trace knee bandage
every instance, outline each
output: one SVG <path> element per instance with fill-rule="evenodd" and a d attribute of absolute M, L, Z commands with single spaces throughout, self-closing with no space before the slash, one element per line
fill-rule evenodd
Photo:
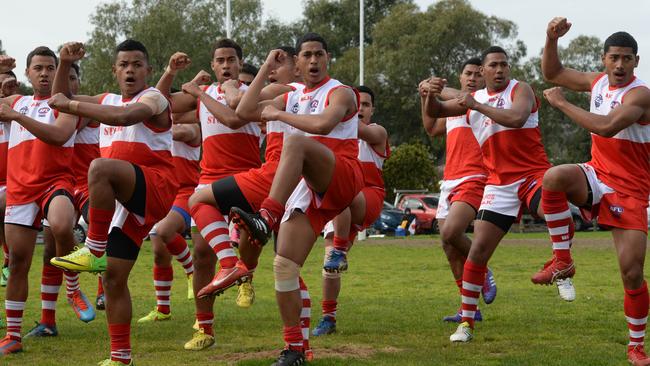
<path fill-rule="evenodd" d="M 281 292 L 288 292 L 298 290 L 300 286 L 299 285 L 300 266 L 294 262 L 282 256 L 276 255 L 274 260 L 275 290 Z"/>

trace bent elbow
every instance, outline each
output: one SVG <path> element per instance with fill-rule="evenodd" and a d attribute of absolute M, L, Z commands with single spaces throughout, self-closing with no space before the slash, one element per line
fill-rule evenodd
<path fill-rule="evenodd" d="M 603 128 L 596 132 L 596 134 L 602 137 L 610 138 L 615 136 L 619 131 L 617 129 L 607 126 Z"/>

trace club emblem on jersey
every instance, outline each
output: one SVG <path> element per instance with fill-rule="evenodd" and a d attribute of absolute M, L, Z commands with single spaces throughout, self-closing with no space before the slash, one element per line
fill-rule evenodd
<path fill-rule="evenodd" d="M 19 113 L 20 113 L 24 115 L 26 115 L 28 113 L 29 109 L 27 106 L 22 107 L 19 111 Z"/>
<path fill-rule="evenodd" d="M 497 102 L 496 108 L 500 108 L 500 109 L 504 108 L 505 102 L 503 98 L 499 98 L 499 100 Z"/>
<path fill-rule="evenodd" d="M 620 104 L 620 102 L 616 101 L 612 101 L 610 105 L 610 108 L 613 109 L 619 106 Z"/>
<path fill-rule="evenodd" d="M 315 113 L 320 101 L 316 100 L 312 100 L 310 104 L 310 112 Z"/>
<path fill-rule="evenodd" d="M 624 210 L 624 208 L 619 206 L 612 205 L 608 208 L 610 208 L 610 210 L 615 217 L 619 217 L 623 214 Z"/>
<path fill-rule="evenodd" d="M 297 102 L 292 106 L 291 111 L 292 113 L 297 114 L 299 110 L 299 103 Z"/>
<path fill-rule="evenodd" d="M 603 97 L 600 93 L 594 100 L 594 104 L 596 108 L 599 108 L 603 101 Z"/>
<path fill-rule="evenodd" d="M 50 110 L 50 108 L 48 107 L 42 107 L 38 109 L 39 118 L 40 117 L 45 117 L 45 116 Z"/>

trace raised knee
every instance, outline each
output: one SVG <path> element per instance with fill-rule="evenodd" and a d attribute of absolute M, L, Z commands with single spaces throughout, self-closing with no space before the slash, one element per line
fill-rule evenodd
<path fill-rule="evenodd" d="M 560 166 L 549 169 L 546 171 L 543 177 L 543 187 L 547 189 L 557 189 L 555 190 L 562 189 L 566 185 L 567 181 L 567 176 L 568 175 L 564 174 L 565 169 Z"/>
<path fill-rule="evenodd" d="M 88 177 L 89 181 L 98 179 L 110 175 L 110 159 L 104 158 L 95 158 L 91 163 L 89 167 L 88 173 Z"/>
<path fill-rule="evenodd" d="M 289 259 L 276 254 L 273 262 L 275 282 L 275 289 L 279 292 L 288 292 L 298 290 L 300 287 L 299 282 L 300 270 L 301 266 Z"/>

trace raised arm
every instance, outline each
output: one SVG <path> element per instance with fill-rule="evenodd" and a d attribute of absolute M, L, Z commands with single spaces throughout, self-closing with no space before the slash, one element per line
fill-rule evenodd
<path fill-rule="evenodd" d="M 156 85 L 156 88 L 164 95 L 170 98 L 172 104 L 173 112 L 176 113 L 188 112 L 196 108 L 196 98 L 183 92 L 171 93 L 171 89 L 174 79 L 178 72 L 187 68 L 191 64 L 191 60 L 185 53 L 177 52 L 171 56 L 165 71 Z"/>
<path fill-rule="evenodd" d="M 622 130 L 640 121 L 647 121 L 650 117 L 650 90 L 644 87 L 641 87 L 630 90 L 625 96 L 625 103 L 620 105 L 614 109 L 607 115 L 600 115 L 592 113 L 572 104 L 565 99 L 561 88 L 555 87 L 544 91 L 544 96 L 552 106 L 558 109 L 566 115 L 578 125 L 597 135 L 605 137 L 613 137 Z"/>
<path fill-rule="evenodd" d="M 461 92 L 446 87 L 447 80 L 437 77 L 433 77 L 420 83 L 419 90 L 420 94 L 423 99 L 423 105 L 422 110 L 427 117 L 432 119 L 462 115 L 467 112 L 467 108 L 461 105 L 454 99 L 442 101 L 437 98 L 446 97 L 450 97 L 454 95 L 458 95 Z"/>
<path fill-rule="evenodd" d="M 515 128 L 520 128 L 524 126 L 530 115 L 536 102 L 535 96 L 530 86 L 520 81 L 514 92 L 512 108 L 508 109 L 495 108 L 486 104 L 481 104 L 476 101 L 470 93 L 464 93 L 456 99 L 459 104 L 479 112 L 490 118 L 496 123 L 506 127 Z"/>
<path fill-rule="evenodd" d="M 74 133 L 80 118 L 69 114 L 60 113 L 53 124 L 42 123 L 18 112 L 6 104 L 0 105 L 0 120 L 3 123 L 9 123 L 14 120 L 39 139 L 48 144 L 59 146 L 64 145 Z"/>
<path fill-rule="evenodd" d="M 84 45 L 79 42 L 68 42 L 63 45 L 59 54 L 59 64 L 57 68 L 52 88 L 52 95 L 59 93 L 61 93 L 68 98 L 77 101 L 81 101 L 91 103 L 99 103 L 102 95 L 91 96 L 81 95 L 72 95 L 69 86 L 69 78 L 71 65 L 84 57 L 85 53 Z"/>
<path fill-rule="evenodd" d="M 558 39 L 566 34 L 569 30 L 572 24 L 562 17 L 555 17 L 549 23 L 547 27 L 547 35 L 542 57 L 542 72 L 545 80 L 556 85 L 562 86 L 575 91 L 590 91 L 592 83 L 599 74 L 591 72 L 582 72 L 572 69 L 564 67 L 559 59 L 558 48 Z"/>
<path fill-rule="evenodd" d="M 336 89 L 331 93 L 328 106 L 324 108 L 323 113 L 311 115 L 297 114 L 289 113 L 278 109 L 277 103 L 265 107 L 261 116 L 264 121 L 278 120 L 286 123 L 307 133 L 323 135 L 327 135 L 342 121 L 344 117 L 352 114 L 358 111 L 356 99 L 353 91 L 349 88 L 345 88 L 341 87 Z"/>

